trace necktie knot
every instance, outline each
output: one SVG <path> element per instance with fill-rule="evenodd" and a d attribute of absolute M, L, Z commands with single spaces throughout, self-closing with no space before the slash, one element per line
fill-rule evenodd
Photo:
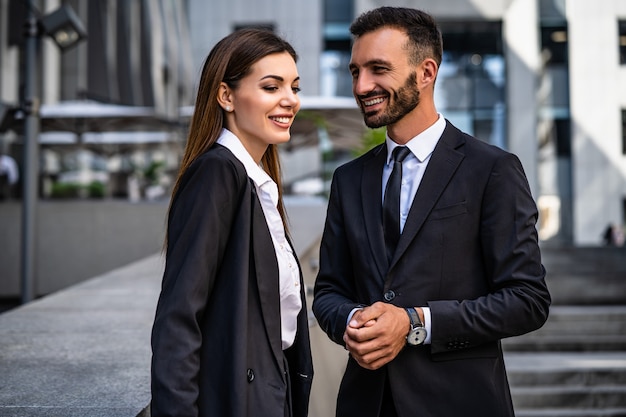
<path fill-rule="evenodd" d="M 402 163 L 403 161 L 411 152 L 407 146 L 398 146 L 393 150 L 392 154 L 392 158 L 395 162 L 399 162 Z"/>

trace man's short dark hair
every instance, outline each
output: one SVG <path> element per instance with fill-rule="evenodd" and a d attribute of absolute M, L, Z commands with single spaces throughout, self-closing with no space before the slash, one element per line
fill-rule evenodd
<path fill-rule="evenodd" d="M 385 6 L 368 11 L 360 15 L 350 26 L 350 32 L 356 38 L 367 33 L 386 27 L 398 29 L 406 33 L 409 39 L 408 47 L 411 52 L 409 58 L 411 63 L 417 64 L 427 58 L 433 58 L 439 66 L 442 60 L 443 46 L 442 35 L 433 17 L 429 14 L 421 10 L 410 8 Z"/>

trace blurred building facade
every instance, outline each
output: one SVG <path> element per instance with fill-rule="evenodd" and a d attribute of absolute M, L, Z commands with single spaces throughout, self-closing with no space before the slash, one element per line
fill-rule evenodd
<path fill-rule="evenodd" d="M 245 26 L 262 26 L 274 30 L 292 43 L 300 55 L 299 67 L 304 96 L 351 97 L 351 81 L 347 68 L 350 52 L 349 24 L 357 14 L 382 5 L 418 7 L 430 12 L 439 20 L 444 36 L 444 58 L 436 88 L 437 109 L 457 126 L 479 138 L 516 153 L 524 165 L 532 191 L 540 208 L 540 233 L 542 241 L 582 246 L 602 244 L 602 234 L 608 223 L 625 224 L 626 213 L 626 2 L 619 0 L 578 1 L 574 0 L 439 0 L 231 0 L 224 2 L 157 0 L 39 0 L 41 14 L 68 2 L 83 20 L 89 34 L 88 41 L 67 52 L 61 54 L 48 39 L 42 39 L 41 99 L 44 105 L 80 100 L 152 109 L 155 121 L 176 123 L 179 107 L 192 105 L 201 65 L 215 42 L 232 31 Z M 22 63 L 19 52 L 21 31 L 20 0 L 0 0 L 0 100 L 10 103 L 19 103 Z M 2 143 L 19 143 L 19 134 Z M 141 129 L 167 130 L 162 124 Z"/>
<path fill-rule="evenodd" d="M 44 32 L 39 34 L 37 94 L 39 99 L 40 135 L 40 197 L 64 197 L 82 193 L 78 187 L 87 188 L 101 196 L 125 197 L 137 194 L 136 183 L 154 181 L 145 176 L 157 165 L 164 171 L 176 169 L 184 137 L 184 129 L 179 124 L 179 108 L 193 102 L 193 64 L 189 38 L 187 1 L 159 0 L 131 1 L 107 0 L 35 0 L 34 4 L 40 27 L 44 18 L 62 6 L 69 5 L 88 32 L 86 40 L 63 52 Z M 29 2 L 21 0 L 0 0 L 0 99 L 5 110 L 13 108 L 13 129 L 0 129 L 0 153 L 12 153 L 18 161 L 22 159 L 24 139 L 19 118 L 23 109 L 25 84 L 24 31 Z M 18 186 L 12 193 L 19 198 L 20 190 Z M 95 186 L 105 183 L 106 187 Z"/>
<path fill-rule="evenodd" d="M 188 29 L 186 1 L 156 0 L 130 1 L 108 0 L 37 0 L 35 14 L 41 17 L 66 4 L 70 5 L 82 22 L 88 33 L 87 41 L 63 53 L 54 44 L 51 40 L 42 35 L 42 67 L 40 83 L 42 104 L 53 104 L 61 101 L 90 100 L 113 104 L 155 107 L 157 114 L 174 119 L 178 116 L 178 105 L 191 102 L 192 63 Z M 0 47 L 2 71 L 0 81 L 0 93 L 3 101 L 19 102 L 21 73 L 24 69 L 20 49 L 24 41 L 23 33 L 27 2 L 19 0 L 0 0 Z"/>
<path fill-rule="evenodd" d="M 540 237 L 545 242 L 581 246 L 602 244 L 602 234 L 608 223 L 623 225 L 626 221 L 626 2 L 619 0 L 580 1 L 572 0 L 457 0 L 321 0 L 316 2 L 279 0 L 233 0 L 216 5 L 199 0 L 190 0 L 190 32 L 196 72 L 213 43 L 230 31 L 246 25 L 260 25 L 271 28 L 291 41 L 299 52 L 303 95 L 351 96 L 351 81 L 347 66 L 350 55 L 349 24 L 355 16 L 366 10 L 383 5 L 417 7 L 432 13 L 440 23 L 444 37 L 444 58 L 436 88 L 436 102 L 441 113 L 458 126 L 481 139 L 516 153 L 521 159 L 540 210 Z"/>

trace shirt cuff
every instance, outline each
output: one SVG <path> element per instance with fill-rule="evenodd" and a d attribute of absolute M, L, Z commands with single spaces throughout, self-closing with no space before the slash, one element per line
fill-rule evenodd
<path fill-rule="evenodd" d="M 356 311 L 364 309 L 362 307 L 358 307 L 353 309 L 352 309 L 348 316 L 346 323 L 346 328 L 347 328 L 349 323 L 353 316 Z"/>
<path fill-rule="evenodd" d="M 428 307 L 422 307 L 422 310 L 424 314 L 424 326 L 427 332 L 427 336 L 424 342 L 424 344 L 431 344 L 431 319 L 430 308 Z"/>

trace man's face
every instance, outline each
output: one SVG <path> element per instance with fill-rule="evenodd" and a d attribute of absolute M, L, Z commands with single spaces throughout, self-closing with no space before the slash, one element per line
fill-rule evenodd
<path fill-rule="evenodd" d="M 372 129 L 396 123 L 418 106 L 420 99 L 420 95 L 417 85 L 415 67 L 409 65 L 407 51 L 403 46 L 408 41 L 407 37 L 402 31 L 391 28 L 383 28 L 363 35 L 356 39 L 353 46 L 350 66 L 353 82 L 353 93 L 363 113 L 365 124 Z"/>

